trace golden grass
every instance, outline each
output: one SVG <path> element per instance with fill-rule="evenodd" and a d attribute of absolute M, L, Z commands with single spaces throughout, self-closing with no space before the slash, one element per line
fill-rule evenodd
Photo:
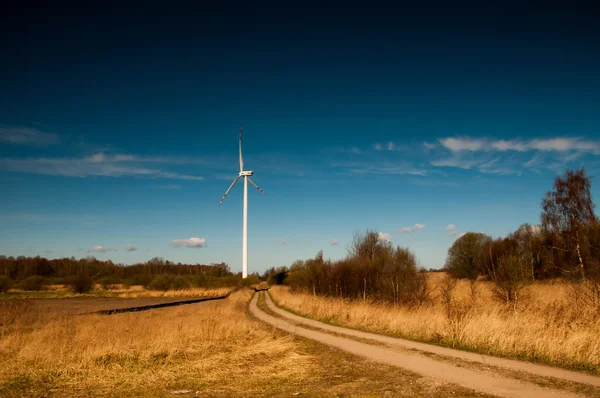
<path fill-rule="evenodd" d="M 336 324 L 375 332 L 400 336 L 412 339 L 502 356 L 538 361 L 565 367 L 587 370 L 596 374 L 600 373 L 600 317 L 590 309 L 575 308 L 568 300 L 568 286 L 562 282 L 537 283 L 528 287 L 526 292 L 527 298 L 520 303 L 516 311 L 492 300 L 490 285 L 485 282 L 479 282 L 475 305 L 471 301 L 469 284 L 460 280 L 453 294 L 452 305 L 448 308 L 443 303 L 441 289 L 443 274 L 437 273 L 432 276 L 433 304 L 415 308 L 396 307 L 384 303 L 313 296 L 307 293 L 291 293 L 287 287 L 275 286 L 270 291 L 276 302 L 280 305 L 302 315 Z"/>
<path fill-rule="evenodd" d="M 0 396 L 96 396 L 103 395 L 130 396 L 134 395 L 155 396 L 169 395 L 169 390 L 186 389 L 200 389 L 208 395 L 238 395 L 240 391 L 251 394 L 252 390 L 262 391 L 265 384 L 287 380 L 300 380 L 308 375 L 311 357 L 297 354 L 292 337 L 276 336 L 273 330 L 246 316 L 246 305 L 251 294 L 246 290 L 235 293 L 226 300 L 152 311 L 108 316 L 93 315 L 75 316 L 52 313 L 37 313 L 24 300 L 7 300 L 0 304 Z"/>
<path fill-rule="evenodd" d="M 232 287 L 226 287 L 224 288 L 192 288 L 181 290 L 154 291 L 152 290 L 128 290 L 119 294 L 118 297 L 127 298 L 150 297 L 206 297 L 221 296 L 226 294 L 234 288 Z"/>
<path fill-rule="evenodd" d="M 62 298 L 85 297 L 110 297 L 131 298 L 154 297 L 205 297 L 220 296 L 225 294 L 234 289 L 234 287 L 208 288 L 190 288 L 179 290 L 170 290 L 164 291 L 148 290 L 141 286 L 124 287 L 123 285 L 116 285 L 114 289 L 105 290 L 99 285 L 95 285 L 93 290 L 84 294 L 73 293 L 68 286 L 60 285 L 50 285 L 45 290 L 39 291 L 26 291 L 15 289 L 11 289 L 8 294 L 0 295 L 4 299 L 17 298 L 22 299 L 45 298 Z"/>

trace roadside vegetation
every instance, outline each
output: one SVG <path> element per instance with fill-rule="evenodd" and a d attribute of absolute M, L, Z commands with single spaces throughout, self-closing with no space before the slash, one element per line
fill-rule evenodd
<path fill-rule="evenodd" d="M 376 232 L 357 233 L 349 246 L 347 258 L 337 261 L 325 261 L 321 253 L 311 259 L 295 261 L 290 267 L 271 268 L 264 275 L 271 285 L 280 285 L 271 290 L 274 298 L 280 305 L 300 314 L 341 325 L 405 337 L 417 340 L 497 355 L 538 361 L 600 374 L 600 226 L 590 192 L 591 180 L 581 168 L 556 178 L 553 188 L 542 200 L 541 224 L 536 226 L 523 225 L 506 237 L 494 239 L 482 233 L 469 232 L 459 237 L 450 248 L 443 272 L 431 273 L 419 268 L 417 259 L 409 250 L 381 240 Z"/>

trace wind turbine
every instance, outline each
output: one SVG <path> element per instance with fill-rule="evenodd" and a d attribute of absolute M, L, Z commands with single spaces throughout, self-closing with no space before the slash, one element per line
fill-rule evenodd
<path fill-rule="evenodd" d="M 244 171 L 244 168 L 242 152 L 242 127 L 240 124 L 239 145 L 239 151 L 240 171 L 238 176 L 233 181 L 223 196 L 220 202 L 221 205 L 230 191 L 240 178 L 244 177 L 244 189 L 243 212 L 243 241 L 242 254 L 243 270 L 242 275 L 245 280 L 248 274 L 247 260 L 248 258 L 248 247 L 247 243 L 248 227 L 247 217 L 248 213 L 248 182 L 249 182 L 262 193 L 266 194 L 266 192 L 256 185 L 249 177 L 253 175 L 253 171 Z"/>

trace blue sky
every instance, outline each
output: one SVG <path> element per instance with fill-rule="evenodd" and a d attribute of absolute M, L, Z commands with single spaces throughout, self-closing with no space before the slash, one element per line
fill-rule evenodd
<path fill-rule="evenodd" d="M 478 9 L 467 19 L 458 9 L 441 17 L 422 10 L 383 10 L 237 9 L 197 9 L 185 13 L 147 8 L 144 14 L 98 8 L 73 14 L 60 10 L 11 10 L 3 19 L 4 33 L 0 38 L 5 60 L 1 63 L 0 98 L 0 194 L 1 255 L 90 256 L 129 264 L 159 256 L 175 261 L 208 263 L 226 261 L 235 272 L 241 270 L 242 185 L 238 184 L 221 207 L 218 202 L 238 171 L 237 146 L 239 123 L 244 124 L 244 159 L 266 196 L 251 188 L 249 195 L 249 271 L 260 271 L 315 255 L 321 248 L 330 259 L 343 258 L 354 231 L 374 230 L 393 243 L 413 249 L 423 267 L 443 267 L 447 249 L 463 231 L 480 231 L 499 237 L 516 229 L 521 223 L 539 223 L 540 201 L 558 173 L 583 166 L 596 178 L 600 173 L 600 30 L 593 22 L 594 10 Z M 592 195 L 598 199 L 600 188 L 593 182 Z"/>

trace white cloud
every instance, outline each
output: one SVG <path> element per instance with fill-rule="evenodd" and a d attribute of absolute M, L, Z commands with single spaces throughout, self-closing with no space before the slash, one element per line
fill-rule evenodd
<path fill-rule="evenodd" d="M 436 145 L 434 144 L 429 143 L 425 142 L 424 141 L 423 145 L 426 150 L 430 150 L 436 148 Z"/>
<path fill-rule="evenodd" d="M 0 143 L 14 144 L 38 146 L 42 146 L 56 144 L 58 143 L 58 136 L 55 134 L 44 132 L 37 129 L 24 127 L 0 127 Z"/>
<path fill-rule="evenodd" d="M 281 239 L 280 244 L 282 245 L 286 245 L 288 242 L 288 240 L 286 239 Z"/>
<path fill-rule="evenodd" d="M 457 231 L 452 231 L 448 233 L 448 236 L 451 237 L 455 237 L 457 235 Z"/>
<path fill-rule="evenodd" d="M 182 247 L 199 248 L 204 247 L 206 244 L 206 239 L 204 238 L 192 237 L 188 239 L 179 239 L 173 240 L 170 244 L 174 247 L 178 248 Z"/>
<path fill-rule="evenodd" d="M 388 233 L 378 232 L 378 240 L 384 242 L 388 243 L 392 241 L 392 239 L 391 234 Z"/>
<path fill-rule="evenodd" d="M 108 159 L 106 155 L 104 153 L 100 152 L 86 158 L 85 159 L 86 162 L 93 163 L 103 163 L 107 161 Z"/>
<path fill-rule="evenodd" d="M 483 150 L 486 146 L 485 140 L 481 139 L 459 138 L 446 138 L 438 140 L 443 146 L 452 151 L 478 151 Z"/>
<path fill-rule="evenodd" d="M 446 232 L 447 231 L 452 231 L 456 230 L 456 226 L 454 224 L 450 224 L 445 227 Z"/>
<path fill-rule="evenodd" d="M 402 161 L 397 163 L 387 162 L 383 162 L 377 166 L 370 164 L 346 163 L 336 163 L 331 166 L 347 168 L 350 173 L 363 175 L 367 174 L 386 175 L 414 175 L 425 176 L 428 171 L 422 168 L 417 168 L 407 162 Z"/>
<path fill-rule="evenodd" d="M 119 250 L 116 248 L 106 248 L 98 245 L 86 250 L 87 253 L 94 252 L 104 253 L 105 252 L 113 251 L 117 252 Z"/>
<path fill-rule="evenodd" d="M 422 230 L 426 228 L 426 225 L 424 224 L 416 223 L 414 226 L 410 227 L 403 227 L 399 229 L 400 234 L 410 233 L 411 232 L 419 230 Z"/>
<path fill-rule="evenodd" d="M 390 151 L 394 151 L 395 149 L 395 145 L 394 143 L 390 141 L 387 145 L 387 149 Z"/>
<path fill-rule="evenodd" d="M 27 173 L 73 177 L 84 177 L 97 176 L 118 177 L 127 176 L 147 178 L 158 178 L 203 181 L 203 176 L 198 176 L 168 171 L 157 168 L 147 167 L 141 163 L 151 163 L 150 159 L 141 160 L 133 155 L 118 155 L 110 156 L 100 152 L 90 156 L 81 158 L 25 158 L 21 159 L 11 158 L 0 158 L 0 168 Z M 157 163 L 165 159 L 157 158 Z"/>
<path fill-rule="evenodd" d="M 523 152 L 532 151 L 555 152 L 576 151 L 587 152 L 600 155 L 600 141 L 592 141 L 584 139 L 580 137 L 561 137 L 545 139 L 534 139 L 527 141 L 519 140 L 515 139 L 511 140 L 494 140 L 482 138 L 446 138 L 438 140 L 442 145 L 453 152 L 468 151 L 474 152 L 479 151 L 487 152 L 496 151 L 502 152 L 509 151 Z"/>
<path fill-rule="evenodd" d="M 125 251 L 129 252 L 137 250 L 137 246 L 136 248 L 133 244 L 127 244 L 124 248 Z"/>
<path fill-rule="evenodd" d="M 431 161 L 431 165 L 439 167 L 452 167 L 459 168 L 467 170 L 470 169 L 478 163 L 476 160 L 465 159 L 458 157 L 452 157 L 448 158 Z"/>
<path fill-rule="evenodd" d="M 374 146 L 375 150 L 379 151 L 383 150 L 383 148 L 382 144 L 378 143 L 377 142 Z"/>
<path fill-rule="evenodd" d="M 339 241 L 335 239 L 333 239 L 330 244 L 331 246 L 335 246 L 339 244 Z"/>

